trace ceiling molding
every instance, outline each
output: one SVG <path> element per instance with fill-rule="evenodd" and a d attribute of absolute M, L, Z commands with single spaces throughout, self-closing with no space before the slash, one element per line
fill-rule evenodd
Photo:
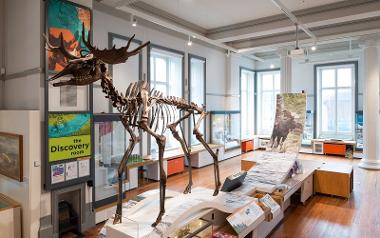
<path fill-rule="evenodd" d="M 308 28 L 318 27 L 330 24 L 339 24 L 339 23 L 365 19 L 373 17 L 380 16 L 380 1 L 374 0 L 350 0 L 301 10 L 293 12 L 293 13 L 304 26 Z M 294 31 L 294 27 L 291 21 L 284 15 L 281 14 L 273 16 L 224 27 L 208 30 L 206 36 L 221 42 L 231 42 L 279 33 Z"/>
<path fill-rule="evenodd" d="M 102 3 L 94 2 L 94 9 L 102 12 L 122 19 L 128 21 L 130 21 L 131 14 L 139 18 L 139 24 L 164 32 L 169 32 L 173 35 L 179 37 L 195 36 L 197 38 L 193 39 L 193 40 L 210 47 L 214 47 L 220 50 L 228 50 L 232 52 L 237 52 L 237 49 L 231 47 L 222 43 L 215 41 L 204 36 L 197 32 L 192 31 L 189 29 L 181 27 L 182 26 L 172 24 L 172 23 L 135 9 L 130 7 L 124 6 L 115 7 Z M 251 54 L 240 53 L 241 55 L 246 56 L 248 55 L 250 59 L 260 61 L 264 62 L 264 60 Z M 157 28 L 158 25 L 161 28 Z"/>
<path fill-rule="evenodd" d="M 170 22 L 176 23 L 176 24 L 188 29 L 195 31 L 200 34 L 205 35 L 207 30 L 197 25 L 178 17 L 165 11 L 145 3 L 146 2 L 138 1 L 137 2 L 130 4 L 129 7 L 131 7 L 142 12 L 146 13 Z"/>
<path fill-rule="evenodd" d="M 325 44 L 336 42 L 340 42 L 352 40 L 356 40 L 364 36 L 373 35 L 379 37 L 380 31 L 378 27 L 380 23 L 380 20 L 377 21 L 372 24 L 377 26 L 376 28 L 366 29 L 367 26 L 366 23 L 356 24 L 355 29 L 345 26 L 341 26 L 340 32 L 332 33 L 330 28 L 326 31 L 324 36 L 318 36 L 318 43 Z M 277 49 L 280 47 L 287 47 L 289 48 L 294 46 L 294 35 L 293 38 L 288 34 L 281 34 L 283 35 L 272 36 L 254 40 L 241 42 L 232 46 L 237 47 L 243 47 L 238 50 L 239 53 L 259 52 L 263 52 Z M 314 42 L 304 34 L 300 34 L 300 39 L 299 44 L 303 47 L 312 45 Z M 320 34 L 322 30 L 313 30 L 315 33 Z"/>

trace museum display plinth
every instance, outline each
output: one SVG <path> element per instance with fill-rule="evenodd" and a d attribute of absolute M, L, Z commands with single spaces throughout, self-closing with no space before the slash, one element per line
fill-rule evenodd
<path fill-rule="evenodd" d="M 208 221 L 215 226 L 225 226 L 228 214 L 235 214 L 239 215 L 240 210 L 249 205 L 255 207 L 257 212 L 252 215 L 254 219 L 243 226 L 237 237 L 243 237 L 253 230 L 264 221 L 265 217 L 264 211 L 256 204 L 256 199 L 248 196 L 231 193 L 220 192 L 219 196 L 212 196 L 214 190 L 203 188 L 193 188 L 192 193 L 188 194 L 184 194 L 167 190 L 166 203 L 166 211 L 161 222 L 155 228 L 151 226 L 157 216 L 152 214 L 158 214 L 159 208 L 158 190 L 153 190 L 139 195 L 140 198 L 144 196 L 144 199 L 133 204 L 129 203 L 124 204 L 123 209 L 124 216 L 121 224 L 113 224 L 109 221 L 106 226 L 107 237 L 117 238 L 126 237 L 134 238 L 139 237 L 173 237 L 181 228 L 194 221 L 200 219 L 204 221 Z"/>
<path fill-rule="evenodd" d="M 353 188 L 353 168 L 351 165 L 347 165 L 334 163 L 326 163 L 316 170 L 315 174 L 314 183 L 314 188 L 315 192 L 331 195 L 340 196 L 340 197 L 349 198 L 352 192 Z"/>

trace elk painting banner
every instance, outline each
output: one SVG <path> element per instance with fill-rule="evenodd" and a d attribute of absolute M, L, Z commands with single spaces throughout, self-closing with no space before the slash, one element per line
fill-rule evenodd
<path fill-rule="evenodd" d="M 270 142 L 268 146 L 267 150 L 279 152 L 291 152 L 298 153 L 301 145 L 306 113 L 306 94 L 300 93 L 286 93 L 277 95 L 275 120 Z"/>
<path fill-rule="evenodd" d="M 90 32 L 91 24 L 91 11 L 90 9 L 65 0 L 47 0 L 47 34 L 50 42 L 54 45 L 60 45 L 60 35 L 62 32 L 64 43 L 64 47 L 74 55 L 80 56 L 82 50 L 88 50 L 81 39 L 82 37 L 82 24 L 85 28 L 85 32 Z M 48 51 L 48 67 L 49 71 L 57 72 L 62 70 L 67 65 L 67 60 L 61 53 Z"/>
<path fill-rule="evenodd" d="M 70 114 L 54 113 L 50 113 L 48 119 L 48 148 L 49 162 L 57 161 L 82 157 L 91 156 L 91 114 L 87 113 L 76 114 L 74 113 Z"/>

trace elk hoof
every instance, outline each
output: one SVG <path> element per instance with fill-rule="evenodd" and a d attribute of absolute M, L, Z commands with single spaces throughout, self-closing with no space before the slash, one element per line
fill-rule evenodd
<path fill-rule="evenodd" d="M 186 194 L 191 193 L 191 186 L 192 185 L 188 184 L 183 193 Z"/>
<path fill-rule="evenodd" d="M 121 223 L 121 215 L 117 214 L 115 214 L 115 219 L 114 217 L 113 223 L 114 225 L 120 223 Z"/>

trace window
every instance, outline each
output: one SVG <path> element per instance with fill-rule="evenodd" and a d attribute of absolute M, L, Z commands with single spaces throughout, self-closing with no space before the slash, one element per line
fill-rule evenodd
<path fill-rule="evenodd" d="M 131 57 L 124 63 L 113 65 L 107 65 L 109 71 L 112 76 L 114 85 L 117 90 L 124 93 L 128 87 L 130 83 L 138 81 L 140 78 L 141 71 L 140 68 L 140 63 L 142 59 L 141 54 L 138 56 Z M 116 108 L 112 107 L 112 104 L 108 98 L 105 98 L 105 94 L 102 92 L 102 88 L 100 86 L 100 81 L 97 81 L 94 85 L 93 93 L 94 93 L 93 99 L 93 103 L 94 113 L 111 113 L 113 112 L 118 113 Z M 124 47 L 127 43 L 129 38 L 111 33 L 109 33 L 109 48 L 113 47 L 114 44 L 116 48 Z M 133 40 L 130 45 L 130 49 L 135 49 L 142 43 L 137 40 Z"/>
<path fill-rule="evenodd" d="M 176 96 L 182 98 L 183 96 L 183 53 L 179 53 L 173 50 L 165 49 L 160 48 L 155 46 L 150 49 L 150 69 L 149 73 L 150 79 L 150 87 L 162 92 L 164 96 Z M 166 138 L 166 145 L 165 150 L 175 149 L 180 147 L 179 143 L 172 135 L 172 133 L 167 128 L 165 134 Z M 151 148 L 150 154 L 158 154 L 158 147 L 155 139 L 151 137 L 150 150 Z M 162 124 L 160 123 L 157 131 L 161 131 Z M 180 114 L 176 111 L 177 114 L 176 117 L 179 118 Z M 158 119 L 163 120 L 162 115 Z M 166 114 L 164 111 L 164 117 Z"/>
<path fill-rule="evenodd" d="M 317 136 L 320 138 L 354 139 L 354 124 L 355 96 L 354 92 L 355 86 L 355 64 L 340 64 L 338 65 L 316 66 L 317 80 L 317 125 L 318 123 L 317 132 Z"/>
<path fill-rule="evenodd" d="M 276 95 L 280 93 L 280 71 L 262 71 L 257 73 L 257 126 L 258 134 L 263 135 L 270 135 L 272 132 L 274 121 L 275 113 Z"/>
<path fill-rule="evenodd" d="M 94 140 L 95 162 L 95 206 L 99 207 L 106 204 L 114 202 L 117 200 L 118 189 L 117 185 L 118 181 L 117 169 L 129 143 L 130 136 L 120 121 L 119 114 L 116 109 L 112 107 L 110 100 L 106 98 L 100 86 L 100 82 L 97 82 L 93 88 L 94 124 Z M 141 52 L 139 56 L 129 58 L 127 62 L 120 64 L 108 66 L 108 68 L 113 77 L 113 83 L 116 89 L 120 92 L 124 92 L 130 83 L 139 81 L 141 73 Z M 129 38 L 111 33 L 109 33 L 109 45 L 110 49 L 114 45 L 118 48 L 126 45 Z M 137 169 L 130 169 L 128 181 L 126 180 L 123 187 L 123 192 L 131 189 L 137 187 L 137 179 L 133 179 L 137 177 Z M 137 144 L 134 148 L 132 154 L 141 154 L 141 144 Z M 133 40 L 130 46 L 132 49 L 139 46 L 141 42 L 137 40 Z M 136 129 L 134 134 L 139 135 L 140 132 Z"/>
<path fill-rule="evenodd" d="M 205 94 L 206 80 L 206 59 L 204 58 L 192 55 L 189 54 L 189 99 L 200 106 L 206 104 Z M 189 129 L 190 145 L 195 145 L 200 143 L 193 134 L 193 129 L 194 125 L 193 118 L 190 118 L 189 123 Z M 205 118 L 199 129 L 201 133 L 205 134 Z M 195 116 L 195 122 L 197 122 L 199 116 Z"/>
<path fill-rule="evenodd" d="M 240 83 L 241 93 L 240 91 L 241 99 L 241 134 L 242 138 L 251 138 L 254 134 L 254 71 L 242 68 L 240 70 Z"/>

